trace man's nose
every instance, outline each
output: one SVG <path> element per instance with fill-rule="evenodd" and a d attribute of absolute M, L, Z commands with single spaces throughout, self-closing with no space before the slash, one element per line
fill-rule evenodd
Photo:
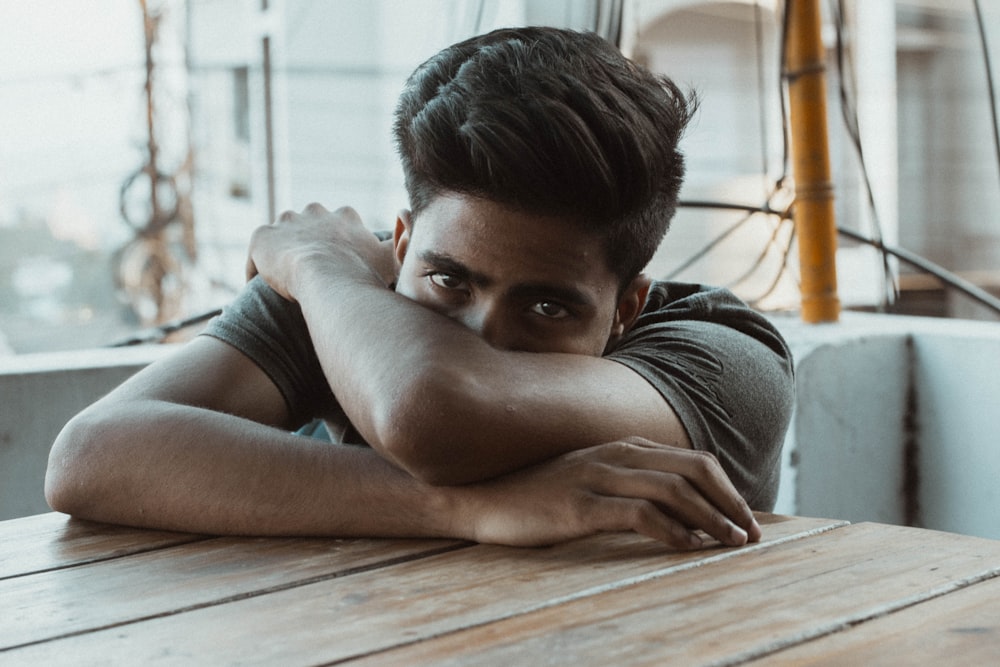
<path fill-rule="evenodd" d="M 459 313 L 454 314 L 455 319 L 484 339 L 490 346 L 500 349 L 515 349 L 516 337 L 499 304 L 492 302 L 481 302 L 466 307 Z"/>

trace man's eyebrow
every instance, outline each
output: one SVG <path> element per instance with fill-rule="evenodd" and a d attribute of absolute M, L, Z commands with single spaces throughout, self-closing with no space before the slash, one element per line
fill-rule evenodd
<path fill-rule="evenodd" d="M 450 255 L 432 250 L 424 250 L 419 254 L 420 260 L 424 263 L 441 271 L 469 281 L 476 284 L 486 284 L 490 281 L 486 275 L 471 271 L 467 266 Z"/>

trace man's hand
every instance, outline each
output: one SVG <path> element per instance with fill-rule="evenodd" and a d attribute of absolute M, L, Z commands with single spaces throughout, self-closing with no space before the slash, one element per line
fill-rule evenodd
<path fill-rule="evenodd" d="M 702 547 L 705 540 L 694 531 L 700 530 L 727 546 L 739 546 L 760 540 L 761 530 L 748 506 L 732 485 L 715 458 L 706 453 L 657 444 L 639 437 L 569 453 L 547 462 L 486 482 L 458 488 L 462 504 L 458 509 L 460 521 L 468 523 L 472 538 L 481 542 L 528 546 L 544 545 L 605 531 L 631 530 L 663 542 L 676 549 L 692 549 Z"/>
<path fill-rule="evenodd" d="M 321 266 L 327 277 L 339 277 L 356 280 L 377 281 L 388 285 L 394 278 L 391 242 L 380 242 L 364 225 L 354 208 L 344 207 L 331 212 L 319 204 L 309 204 L 301 213 L 286 211 L 274 223 L 258 228 L 251 238 L 246 271 L 247 281 L 259 273 L 271 287 L 285 298 L 295 302 L 295 283 L 310 266 Z"/>

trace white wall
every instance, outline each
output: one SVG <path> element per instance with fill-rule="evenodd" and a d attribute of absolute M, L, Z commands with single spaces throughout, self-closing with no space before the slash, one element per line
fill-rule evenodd
<path fill-rule="evenodd" d="M 787 468 L 783 486 L 783 512 L 881 521 L 889 523 L 903 523 L 905 516 L 903 493 L 904 421 L 909 363 L 905 331 L 876 335 L 845 331 L 845 327 L 835 326 L 824 332 L 832 339 L 825 343 L 792 340 L 797 363 L 796 412 L 788 438 L 786 458 L 795 463 Z"/>
<path fill-rule="evenodd" d="M 917 385 L 920 486 L 920 517 L 925 525 L 957 532 L 1000 538 L 1000 344 L 999 325 L 978 327 L 966 324 L 949 331 L 932 330 L 915 338 L 915 377 Z"/>
<path fill-rule="evenodd" d="M 924 527 L 1000 539 L 1000 353 L 1000 324 L 984 322 L 845 313 L 841 324 L 810 326 L 788 317 L 775 320 L 797 354 L 797 410 L 786 444 L 786 465 L 778 511 L 797 514 L 920 525 Z"/>

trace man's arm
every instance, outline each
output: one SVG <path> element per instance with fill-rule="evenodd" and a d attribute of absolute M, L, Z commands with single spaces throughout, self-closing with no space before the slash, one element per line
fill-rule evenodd
<path fill-rule="evenodd" d="M 385 285 L 383 251 L 351 210 L 329 213 L 315 205 L 300 216 L 286 214 L 277 224 L 257 231 L 251 249 L 251 263 L 278 292 L 300 304 L 319 358 L 332 389 L 354 425 L 373 447 L 414 475 L 436 484 L 455 484 L 486 479 L 581 448 L 633 436 L 680 447 L 691 447 L 685 430 L 666 400 L 636 372 L 611 360 L 575 354 L 526 353 L 495 349 L 466 327 L 388 290 Z"/>
<path fill-rule="evenodd" d="M 545 544 L 605 530 L 634 530 L 678 548 L 698 547 L 702 541 L 691 530 L 698 527 L 729 546 L 760 538 L 760 531 L 750 512 L 713 459 L 692 452 L 641 441 L 607 443 L 484 483 L 457 487 L 433 487 L 412 477 L 367 448 L 324 444 L 284 431 L 287 410 L 280 394 L 264 373 L 243 354 L 215 339 L 202 336 L 173 356 L 148 367 L 69 422 L 52 448 L 46 480 L 46 496 L 54 509 L 88 519 L 146 527 L 215 534 L 453 537 L 516 545 Z"/>
<path fill-rule="evenodd" d="M 669 405 L 641 376 L 625 366 L 606 359 L 580 355 L 515 352 L 492 348 L 473 332 L 455 322 L 376 285 L 359 285 L 338 289 L 319 272 L 299 296 L 318 355 L 335 394 L 360 433 L 383 454 L 423 480 L 439 484 L 459 484 L 486 479 L 578 449 L 633 436 L 689 449 L 686 433 Z M 341 309 L 332 317 L 325 316 L 334 300 Z"/>
<path fill-rule="evenodd" d="M 255 365 L 235 349 L 213 338 L 199 337 L 171 357 L 147 368 L 73 419 L 61 432 L 51 451 L 45 490 L 52 508 L 82 517 L 117 523 L 198 532 L 232 534 L 281 534 L 400 535 L 416 530 L 411 525 L 418 522 L 429 535 L 441 532 L 438 511 L 419 512 L 424 506 L 406 495 L 409 477 L 358 448 L 323 446 L 282 429 L 288 414 L 279 391 Z M 401 516 L 400 507 L 406 507 L 420 516 Z M 350 509 L 368 504 L 370 512 L 363 514 Z"/>

